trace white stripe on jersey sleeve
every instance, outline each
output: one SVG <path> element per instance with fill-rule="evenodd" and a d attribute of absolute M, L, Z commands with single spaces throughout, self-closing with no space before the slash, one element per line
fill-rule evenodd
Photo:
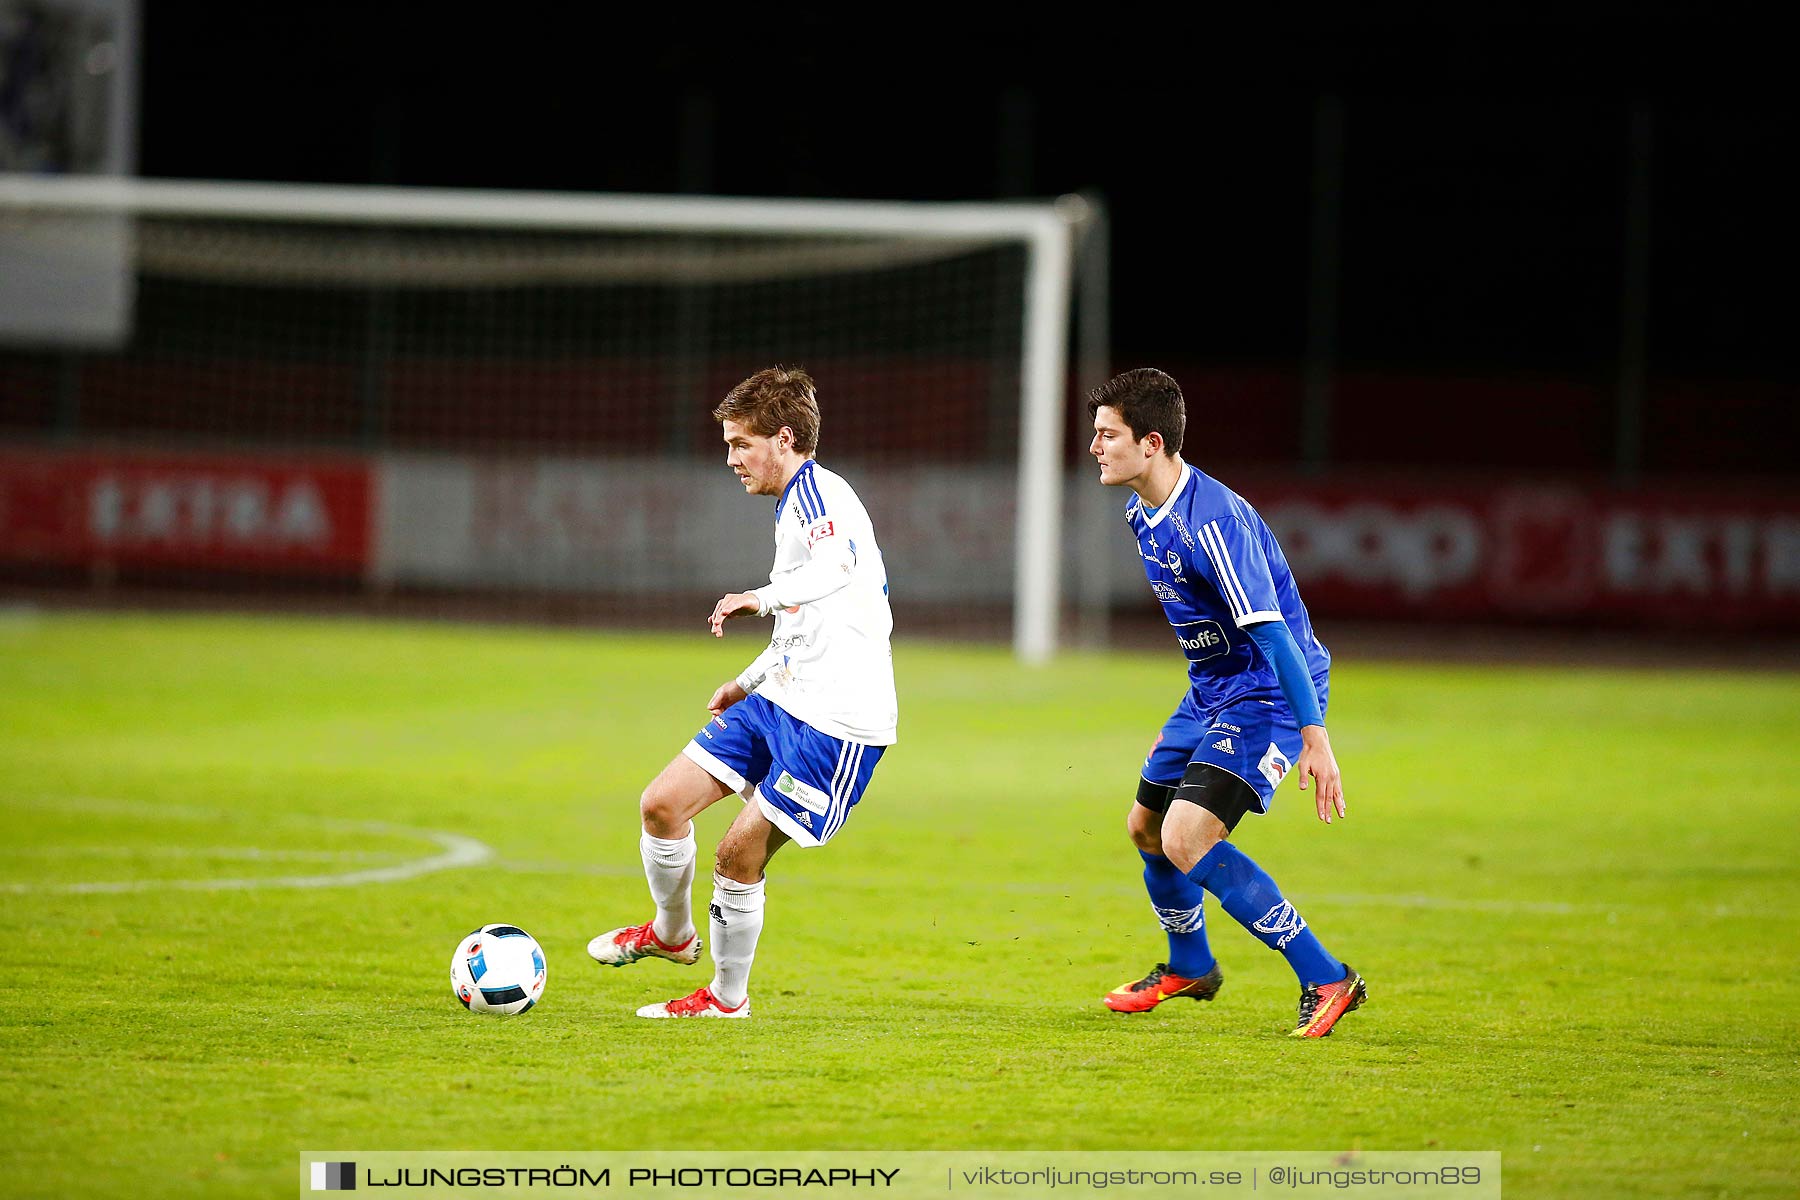
<path fill-rule="evenodd" d="M 1208 523 L 1225 564 L 1230 574 L 1230 580 L 1243 602 L 1244 609 L 1249 610 L 1250 604 L 1246 590 L 1243 586 L 1227 548 L 1217 521 Z"/>
<path fill-rule="evenodd" d="M 1251 607 L 1226 550 L 1216 522 L 1210 522 L 1200 528 L 1200 540 L 1220 580 L 1222 590 L 1235 619 L 1240 623 Z"/>
<path fill-rule="evenodd" d="M 1199 538 L 1201 546 L 1220 581 L 1221 594 L 1226 599 L 1234 617 L 1242 610 L 1227 583 L 1224 569 L 1219 560 L 1218 554 L 1210 540 L 1208 526 L 1201 526 L 1199 530 Z"/>

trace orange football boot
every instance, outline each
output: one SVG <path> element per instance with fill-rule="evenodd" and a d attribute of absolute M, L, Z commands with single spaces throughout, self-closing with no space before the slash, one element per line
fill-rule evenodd
<path fill-rule="evenodd" d="M 1310 985 L 1304 988 L 1300 997 L 1297 1026 L 1290 1036 L 1316 1038 L 1328 1036 L 1341 1017 L 1361 1006 L 1367 998 L 1367 988 L 1362 976 L 1346 966 L 1347 974 L 1342 980 L 1324 985 Z"/>
<path fill-rule="evenodd" d="M 1204 976 L 1192 979 L 1170 974 L 1166 963 L 1156 965 L 1145 977 L 1119 986 L 1103 998 L 1104 1005 L 1113 1011 L 1129 1013 L 1147 1012 L 1166 1000 L 1181 997 L 1210 1001 L 1215 997 L 1223 981 L 1222 971 L 1217 964 Z"/>

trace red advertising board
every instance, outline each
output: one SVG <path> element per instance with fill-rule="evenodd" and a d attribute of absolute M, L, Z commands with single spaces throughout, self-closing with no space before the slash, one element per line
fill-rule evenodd
<path fill-rule="evenodd" d="M 206 568 L 339 577 L 363 575 L 371 560 L 372 467 L 361 459 L 272 457 L 245 455 L 85 451 L 69 452 L 0 448 L 0 562 L 78 566 L 125 566 Z"/>
<path fill-rule="evenodd" d="M 1616 620 L 1624 623 L 1724 627 L 1800 627 L 1800 495 L 1669 489 L 1620 490 L 1562 485 L 1441 486 L 1244 480 L 1239 486 L 1270 522 L 1294 569 L 1310 608 L 1345 616 L 1565 621 Z"/>
<path fill-rule="evenodd" d="M 509 460 L 502 471 L 453 456 L 391 460 L 312 456 L 0 448 L 0 564 L 197 569 L 345 579 L 369 578 L 379 557 L 385 572 L 442 587 L 543 585 L 602 588 L 624 576 L 679 588 L 728 555 L 717 521 L 647 527 L 688 494 L 686 476 L 638 463 L 631 471 L 604 459 Z M 1800 630 L 1800 493 L 1663 487 L 1626 490 L 1578 484 L 1227 476 L 1273 526 L 1311 607 L 1321 617 Z M 908 559 L 906 530 L 944 526 L 935 504 L 948 495 L 952 514 L 1008 512 L 1015 487 L 1007 473 L 931 474 L 922 489 L 899 468 L 873 474 L 866 493 L 881 503 L 876 519 L 892 531 L 890 560 L 911 575 L 916 595 L 949 601 L 968 594 L 973 579 L 1007 595 L 1012 558 L 1009 539 L 927 539 L 948 557 Z M 390 509 L 378 547 L 375 516 L 378 485 Z M 1142 594 L 1121 574 L 1114 597 Z"/>

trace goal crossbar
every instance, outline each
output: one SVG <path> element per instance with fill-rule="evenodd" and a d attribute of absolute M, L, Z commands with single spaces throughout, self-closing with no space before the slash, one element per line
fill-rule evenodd
<path fill-rule="evenodd" d="M 566 193 L 535 191 L 127 179 L 112 177 L 50 177 L 0 174 L 0 207 L 297 221 L 560 230 L 624 230 L 701 233 L 871 235 L 905 238 L 985 238 L 997 241 L 1026 241 L 1078 217 L 1070 205 L 1086 203 L 1077 197 L 1053 203 L 898 202 Z"/>
<path fill-rule="evenodd" d="M 113 177 L 44 177 L 0 174 L 0 211 L 202 217 L 368 225 L 746 235 L 876 236 L 899 239 L 1023 244 L 1027 255 L 1021 359 L 1021 400 L 1013 627 L 1013 650 L 1026 662 L 1044 662 L 1056 651 L 1061 578 L 1063 425 L 1074 230 L 1086 218 L 1087 202 L 1077 196 L 1044 203 L 894 202 L 635 195 L 132 179 Z"/>

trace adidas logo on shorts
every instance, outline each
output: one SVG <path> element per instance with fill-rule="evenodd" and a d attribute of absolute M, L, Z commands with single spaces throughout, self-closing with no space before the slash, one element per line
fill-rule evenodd
<path fill-rule="evenodd" d="M 1235 753 L 1235 747 L 1231 738 L 1228 736 L 1212 744 L 1213 749 L 1226 753 Z"/>

